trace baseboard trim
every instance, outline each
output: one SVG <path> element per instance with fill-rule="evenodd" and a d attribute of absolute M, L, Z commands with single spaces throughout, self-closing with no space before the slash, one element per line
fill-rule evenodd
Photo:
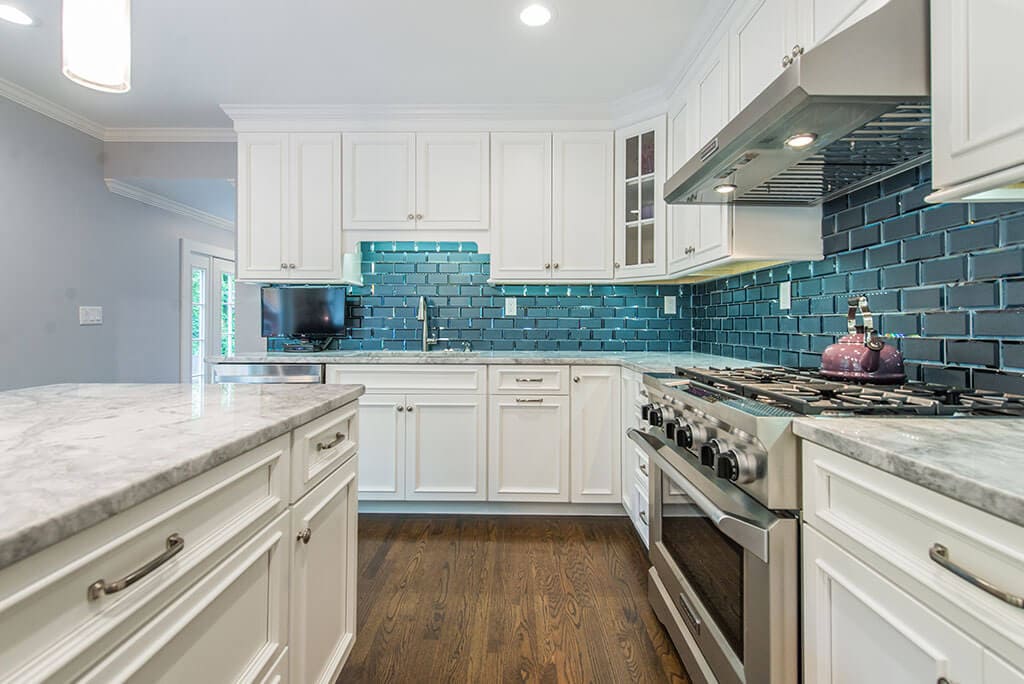
<path fill-rule="evenodd" d="M 497 502 L 440 502 L 418 501 L 359 501 L 359 512 L 369 514 L 376 513 L 399 514 L 471 515 L 602 516 L 628 517 L 623 507 L 619 504 L 527 503 Z"/>

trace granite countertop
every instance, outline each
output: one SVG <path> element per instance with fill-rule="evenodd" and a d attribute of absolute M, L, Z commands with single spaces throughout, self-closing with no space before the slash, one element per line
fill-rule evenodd
<path fill-rule="evenodd" d="M 909 481 L 1017 524 L 1024 525 L 1024 425 L 1024 418 L 804 418 L 794 421 L 794 432 L 799 436 Z"/>
<path fill-rule="evenodd" d="M 429 352 L 407 351 L 329 351 L 316 353 L 294 353 L 276 352 L 242 353 L 227 357 L 219 356 L 206 359 L 210 363 L 275 363 L 354 364 L 358 363 L 377 364 L 495 364 L 564 365 L 569 364 L 592 365 L 617 365 L 640 372 L 671 371 L 677 366 L 702 367 L 750 367 L 764 364 L 727 357 L 691 352 L 596 352 L 574 351 L 505 351 L 455 352 L 433 351 Z"/>
<path fill-rule="evenodd" d="M 1 569 L 106 519 L 358 398 L 364 392 L 362 385 L 186 385 L 164 384 L 66 384 L 0 392 L 0 565 Z"/>

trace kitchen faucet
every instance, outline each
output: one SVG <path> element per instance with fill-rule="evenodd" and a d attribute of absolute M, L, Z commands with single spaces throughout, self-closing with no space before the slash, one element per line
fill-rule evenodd
<path fill-rule="evenodd" d="M 438 339 L 429 337 L 429 319 L 428 314 L 427 301 L 425 296 L 420 296 L 416 319 L 423 322 L 422 331 L 422 352 L 428 352 L 431 345 L 436 344 Z"/>

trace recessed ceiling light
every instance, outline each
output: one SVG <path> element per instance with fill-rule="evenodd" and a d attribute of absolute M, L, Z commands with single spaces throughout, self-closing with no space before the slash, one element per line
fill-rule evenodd
<path fill-rule="evenodd" d="M 29 26 L 34 24 L 34 20 L 24 12 L 13 6 L 4 4 L 0 4 L 0 19 L 4 20 L 8 22 L 23 26 Z"/>
<path fill-rule="evenodd" d="M 714 190 L 721 194 L 731 194 L 737 190 L 737 185 L 730 183 L 725 183 L 714 186 Z"/>
<path fill-rule="evenodd" d="M 131 0 L 62 0 L 62 28 L 63 72 L 70 80 L 90 89 L 112 93 L 124 93 L 131 89 Z"/>
<path fill-rule="evenodd" d="M 796 149 L 805 147 L 810 145 L 819 137 L 814 133 L 797 133 L 787 138 L 784 142 L 788 147 Z"/>
<path fill-rule="evenodd" d="M 523 9 L 520 15 L 521 21 L 526 25 L 532 27 L 537 27 L 545 25 L 551 20 L 552 14 L 550 9 L 541 4 L 531 4 Z"/>

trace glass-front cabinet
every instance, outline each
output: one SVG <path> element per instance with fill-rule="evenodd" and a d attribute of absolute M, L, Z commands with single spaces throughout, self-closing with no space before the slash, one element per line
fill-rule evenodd
<path fill-rule="evenodd" d="M 615 278 L 622 279 L 657 276 L 665 273 L 665 224 L 666 206 L 662 198 L 662 187 L 665 181 L 666 123 L 665 115 L 616 131 L 616 225 Z"/>

